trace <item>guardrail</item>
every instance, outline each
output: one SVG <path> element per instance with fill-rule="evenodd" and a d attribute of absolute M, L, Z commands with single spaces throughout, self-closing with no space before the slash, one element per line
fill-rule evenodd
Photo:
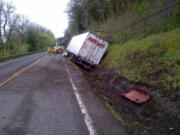
<path fill-rule="evenodd" d="M 25 56 L 30 55 L 41 52 L 44 52 L 42 51 L 35 51 L 31 52 L 24 53 L 18 54 L 16 54 L 8 56 L 0 56 L 0 62 L 6 61 L 12 59 Z"/>

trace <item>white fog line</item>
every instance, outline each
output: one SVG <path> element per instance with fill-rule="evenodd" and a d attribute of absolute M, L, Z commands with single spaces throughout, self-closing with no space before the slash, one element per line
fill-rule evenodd
<path fill-rule="evenodd" d="M 63 59 L 65 66 L 66 70 L 68 74 L 69 79 L 71 83 L 72 87 L 74 91 L 74 93 L 78 102 L 78 103 L 80 107 L 81 112 L 84 116 L 84 119 L 89 132 L 89 135 L 97 135 L 97 133 L 93 125 L 92 119 L 90 117 L 84 104 L 82 100 L 78 90 L 74 83 L 69 70 L 64 60 L 64 57 Z"/>

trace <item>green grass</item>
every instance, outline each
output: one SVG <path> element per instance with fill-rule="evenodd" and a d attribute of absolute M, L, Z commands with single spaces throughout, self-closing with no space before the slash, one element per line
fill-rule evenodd
<path fill-rule="evenodd" d="M 121 122 L 120 123 L 124 126 L 128 123 L 125 122 L 124 121 L 120 116 L 119 114 L 118 116 L 118 114 L 108 102 L 106 100 L 105 104 L 106 106 L 117 120 Z"/>
<path fill-rule="evenodd" d="M 135 120 L 128 121 L 128 120 L 123 118 L 122 116 L 121 118 L 121 114 L 117 112 L 116 111 L 113 107 L 113 106 L 110 105 L 107 98 L 105 97 L 104 96 L 104 100 L 106 108 L 110 111 L 115 118 L 116 119 L 118 120 L 121 126 L 125 127 L 128 132 L 132 135 L 139 135 L 139 133 L 137 129 L 143 128 L 142 127 L 141 123 L 137 122 L 139 121 L 133 121 Z M 141 129 L 141 135 L 151 135 L 145 130 Z"/>
<path fill-rule="evenodd" d="M 179 28 L 170 32 L 155 34 L 147 37 L 143 39 L 135 40 L 131 40 L 122 45 L 118 44 L 114 44 L 109 47 L 107 51 L 107 55 L 101 65 L 101 67 L 112 70 L 116 70 L 116 71 L 119 76 L 123 76 L 127 78 L 127 79 L 131 81 L 145 83 L 149 85 L 154 87 L 163 88 L 164 92 L 169 91 L 174 91 L 180 88 L 180 30 Z"/>
<path fill-rule="evenodd" d="M 17 46 L 16 45 L 13 49 L 9 50 L 11 49 L 1 49 L 0 52 L 0 56 L 8 56 L 16 54 L 20 54 L 28 52 L 29 48 L 29 44 L 24 43 L 24 44 Z"/>

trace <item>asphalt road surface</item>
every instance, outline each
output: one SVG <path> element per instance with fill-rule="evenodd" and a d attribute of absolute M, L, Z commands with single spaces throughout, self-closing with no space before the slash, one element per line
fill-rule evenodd
<path fill-rule="evenodd" d="M 45 52 L 13 60 L 0 64 L 0 84 L 12 77 L 15 73 L 14 78 L 6 82 L 0 89 L 0 135 L 127 135 L 127 132 L 121 127 L 119 123 L 105 107 L 101 101 L 91 92 L 91 87 L 75 69 L 69 65 L 63 57 L 59 55 L 55 55 L 47 56 Z"/>

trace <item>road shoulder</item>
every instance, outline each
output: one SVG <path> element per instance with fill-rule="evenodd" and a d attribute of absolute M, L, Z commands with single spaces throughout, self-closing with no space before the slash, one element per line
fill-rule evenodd
<path fill-rule="evenodd" d="M 77 88 L 84 103 L 91 118 L 93 122 L 93 124 L 98 134 L 99 135 L 120 135 L 120 134 L 124 135 L 128 135 L 128 134 L 125 130 L 120 124 L 119 121 L 114 118 L 110 111 L 106 108 L 104 103 L 94 94 L 93 93 L 92 89 L 89 83 L 84 79 L 83 74 L 79 73 L 81 72 L 73 66 L 72 65 L 68 60 L 66 60 L 67 66 L 69 70 L 73 80 Z"/>

